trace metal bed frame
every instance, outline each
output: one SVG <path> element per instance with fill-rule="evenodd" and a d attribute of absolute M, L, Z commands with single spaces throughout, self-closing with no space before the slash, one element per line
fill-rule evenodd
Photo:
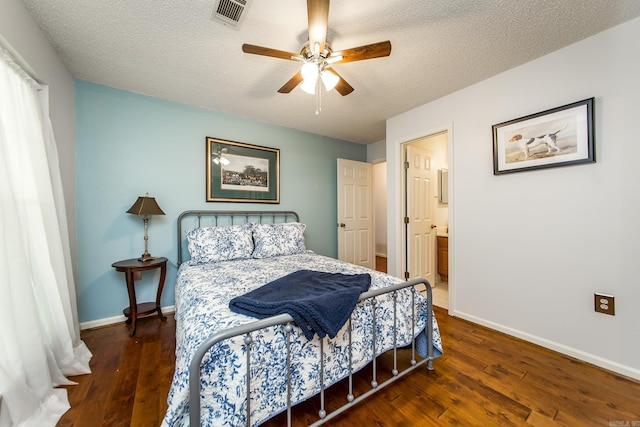
<path fill-rule="evenodd" d="M 320 404 L 319 419 L 309 426 L 319 426 L 424 364 L 428 370 L 433 370 L 433 320 L 432 291 L 429 282 L 425 279 L 416 279 L 380 289 L 364 292 L 360 295 L 359 302 L 365 301 L 373 306 L 372 329 L 374 335 L 372 341 L 373 349 L 371 389 L 356 397 L 353 393 L 353 375 L 351 353 L 351 334 L 352 328 L 351 317 L 348 322 L 349 354 L 348 392 L 345 404 L 330 413 L 325 412 L 325 392 L 327 387 L 324 382 L 324 343 L 326 338 L 320 340 Z M 287 426 L 291 426 L 292 416 L 291 410 L 292 406 L 290 385 L 291 371 L 291 334 L 294 322 L 289 314 L 281 314 L 217 332 L 206 340 L 197 348 L 189 367 L 189 414 L 191 426 L 201 426 L 200 401 L 200 369 L 202 361 L 207 352 L 216 344 L 233 337 L 244 336 L 244 343 L 246 347 L 247 374 L 247 426 L 251 425 L 250 357 L 253 332 L 266 328 L 280 325 L 286 334 L 287 386 Z M 415 302 L 416 286 L 425 287 L 427 300 L 427 357 L 416 361 L 416 339 L 412 339 L 410 366 L 401 371 L 398 370 L 397 355 L 397 292 L 406 288 L 410 288 L 412 299 L 412 327 L 415 328 Z M 376 328 L 376 306 L 378 296 L 390 293 L 393 300 L 393 322 L 394 326 L 393 343 L 393 363 L 392 376 L 382 383 L 377 382 L 377 373 Z M 299 222 L 298 214 L 291 211 L 208 211 L 200 210 L 182 212 L 178 220 L 178 264 L 182 263 L 183 220 L 187 217 L 197 217 L 197 225 L 202 226 L 202 217 L 210 216 L 214 218 L 212 226 L 222 225 L 219 220 L 220 216 L 231 219 L 223 225 L 233 225 L 235 217 L 241 217 L 245 223 L 255 218 L 261 223 L 268 219 L 273 224 L 279 219 L 283 222 L 289 222 L 289 218 Z M 416 336 L 414 328 L 411 335 Z"/>

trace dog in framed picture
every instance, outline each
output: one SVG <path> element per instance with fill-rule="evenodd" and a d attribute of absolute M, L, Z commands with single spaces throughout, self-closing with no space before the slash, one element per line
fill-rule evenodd
<path fill-rule="evenodd" d="M 526 159 L 528 159 L 534 155 L 533 150 L 541 146 L 545 146 L 547 150 L 546 153 L 540 153 L 544 156 L 549 156 L 552 152 L 556 153 L 560 153 L 561 151 L 557 144 L 557 135 L 568 127 L 566 123 L 564 127 L 552 133 L 549 133 L 534 137 L 517 134 L 511 137 L 508 141 L 519 145 Z"/>

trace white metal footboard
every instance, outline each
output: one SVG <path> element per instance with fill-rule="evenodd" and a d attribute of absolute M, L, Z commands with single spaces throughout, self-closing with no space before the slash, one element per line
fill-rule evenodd
<path fill-rule="evenodd" d="M 320 403 L 319 420 L 310 426 L 321 425 L 396 380 L 425 363 L 428 370 L 433 370 L 433 322 L 432 291 L 429 282 L 425 279 L 418 279 L 362 293 L 358 302 L 368 300 L 373 307 L 372 313 L 373 335 L 373 366 L 371 384 L 371 389 L 357 397 L 353 396 L 353 370 L 351 364 L 351 318 L 349 322 L 349 359 L 348 392 L 345 405 L 327 414 L 325 408 L 324 357 L 324 339 L 320 340 Z M 293 319 L 289 314 L 282 314 L 221 331 L 208 338 L 197 348 L 189 367 L 189 390 L 190 426 L 201 426 L 200 381 L 201 362 L 211 347 L 220 342 L 233 337 L 244 335 L 244 342 L 247 347 L 246 357 L 247 361 L 247 399 L 246 412 L 247 426 L 251 426 L 250 354 L 252 339 L 252 332 L 272 326 L 282 325 L 286 334 L 287 386 L 287 425 L 291 427 L 291 347 L 291 335 Z M 377 322 L 375 309 L 378 296 L 390 293 L 393 300 L 393 322 L 394 326 L 393 339 L 393 362 L 392 376 L 387 380 L 379 384 L 377 380 L 377 373 L 376 328 Z M 413 339 L 411 345 L 411 366 L 401 371 L 397 370 L 397 291 L 410 287 L 412 295 L 412 333 Z M 416 361 L 415 300 L 417 285 L 424 285 L 427 293 L 427 319 L 426 323 L 427 343 L 427 358 Z"/>

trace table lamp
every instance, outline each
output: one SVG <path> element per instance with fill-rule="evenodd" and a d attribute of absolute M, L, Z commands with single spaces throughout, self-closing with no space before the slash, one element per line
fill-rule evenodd
<path fill-rule="evenodd" d="M 138 215 L 143 215 L 144 229 L 144 252 L 138 260 L 143 262 L 154 259 L 148 251 L 148 228 L 149 216 L 154 215 L 165 215 L 165 214 L 156 202 L 155 198 L 151 197 L 147 194 L 144 196 L 140 196 L 126 213 Z"/>

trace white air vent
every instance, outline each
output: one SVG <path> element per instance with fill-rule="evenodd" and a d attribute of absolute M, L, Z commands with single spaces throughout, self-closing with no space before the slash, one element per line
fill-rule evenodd
<path fill-rule="evenodd" d="M 243 21 L 251 4 L 252 0 L 215 0 L 214 7 L 212 15 L 212 19 L 221 22 L 226 25 L 239 28 Z"/>

